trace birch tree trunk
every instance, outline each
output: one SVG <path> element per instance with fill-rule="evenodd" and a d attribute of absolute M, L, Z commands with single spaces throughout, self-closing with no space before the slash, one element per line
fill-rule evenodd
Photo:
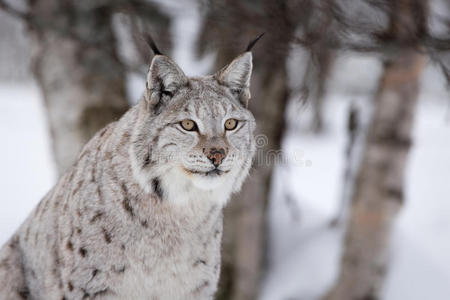
<path fill-rule="evenodd" d="M 405 48 L 385 61 L 384 70 L 374 102 L 374 111 L 368 133 L 362 162 L 356 180 L 350 211 L 349 221 L 344 246 L 340 275 L 337 282 L 325 299 L 330 300 L 343 300 L 380 299 L 380 290 L 387 270 L 387 252 L 390 233 L 396 216 L 404 201 L 403 187 L 405 168 L 411 143 L 411 134 L 419 89 L 419 81 L 425 62 L 424 56 L 410 48 Z M 391 22 L 391 34 L 406 45 L 410 38 L 415 38 L 420 26 L 413 17 L 412 10 L 413 0 L 396 0 Z"/>
<path fill-rule="evenodd" d="M 144 33 L 157 32 L 164 45 L 169 46 L 168 32 L 171 19 L 151 2 L 146 0 L 109 0 L 99 1 L 81 0 L 77 1 L 67 0 L 28 0 L 26 10 L 16 8 L 6 1 L 0 0 L 0 9 L 12 16 L 24 22 L 30 35 L 32 56 L 31 61 L 32 69 L 42 92 L 47 111 L 57 169 L 60 174 L 73 163 L 82 147 L 96 132 L 107 124 L 119 118 L 128 108 L 125 89 L 125 69 L 141 72 L 143 67 L 149 63 L 150 51 L 147 45 L 143 46 L 137 30 L 142 29 Z M 126 13 L 134 26 L 131 26 L 130 38 L 126 40 L 138 49 L 130 64 L 129 57 L 118 58 L 115 34 L 112 27 L 113 17 L 119 12 Z"/>
<path fill-rule="evenodd" d="M 93 134 L 108 123 L 117 119 L 127 110 L 128 104 L 125 95 L 125 74 L 124 69 L 116 54 L 116 43 L 111 24 L 111 14 L 107 6 L 93 3 L 87 0 L 75 1 L 45 0 L 30 1 L 30 22 L 29 26 L 32 39 L 32 68 L 42 92 L 47 110 L 57 168 L 60 174 L 69 167 L 75 160 L 81 148 Z"/>

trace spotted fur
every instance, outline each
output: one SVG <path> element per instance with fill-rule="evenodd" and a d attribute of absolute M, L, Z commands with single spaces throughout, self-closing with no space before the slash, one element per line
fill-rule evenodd
<path fill-rule="evenodd" d="M 75 164 L 42 200 L 14 235 L 0 250 L 0 299 L 212 299 L 217 287 L 220 265 L 220 244 L 222 229 L 222 209 L 232 192 L 238 191 L 249 170 L 254 150 L 254 118 L 246 108 L 251 70 L 251 54 L 247 52 L 237 58 L 227 67 L 212 76 L 189 78 L 166 56 L 156 55 L 149 70 L 146 92 L 142 100 L 119 120 L 98 132 L 84 148 Z M 195 120 L 199 132 L 182 130 L 180 120 Z M 238 119 L 236 130 L 226 131 L 223 123 L 229 118 Z"/>

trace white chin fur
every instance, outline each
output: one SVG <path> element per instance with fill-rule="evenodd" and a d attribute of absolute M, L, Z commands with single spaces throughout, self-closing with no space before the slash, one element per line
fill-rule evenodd
<path fill-rule="evenodd" d="M 189 174 L 180 167 L 175 167 L 160 177 L 165 197 L 171 202 L 176 204 L 183 205 L 187 204 L 193 201 L 197 202 L 202 199 L 206 201 L 212 201 L 217 203 L 220 205 L 225 205 L 231 195 L 233 186 L 231 174 L 224 174 L 220 176 L 208 176 Z"/>
<path fill-rule="evenodd" d="M 198 174 L 199 175 L 195 174 L 190 177 L 191 180 L 194 186 L 201 190 L 210 191 L 219 188 L 224 185 L 230 185 L 227 174 L 223 174 L 219 176 L 206 176 Z"/>

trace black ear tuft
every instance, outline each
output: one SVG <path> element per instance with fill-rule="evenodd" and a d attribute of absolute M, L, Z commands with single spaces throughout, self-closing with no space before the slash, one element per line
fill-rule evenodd
<path fill-rule="evenodd" d="M 144 33 L 145 39 L 147 43 L 152 50 L 155 55 L 163 55 L 159 49 L 157 48 L 156 44 L 153 39 L 151 35 L 147 32 L 148 33 Z"/>
<path fill-rule="evenodd" d="M 251 50 L 258 41 L 262 38 L 265 33 L 263 33 L 261 34 L 255 39 L 251 41 L 248 45 L 246 49 L 246 52 L 252 51 Z"/>

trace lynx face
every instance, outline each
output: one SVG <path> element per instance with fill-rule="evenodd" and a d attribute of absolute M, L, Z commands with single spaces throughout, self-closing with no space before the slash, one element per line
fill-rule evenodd
<path fill-rule="evenodd" d="M 141 129 L 135 135 L 134 147 L 135 166 L 139 171 L 139 176 L 144 178 L 144 184 L 148 185 L 152 177 L 163 177 L 170 173 L 172 184 L 184 184 L 188 182 L 200 190 L 212 190 L 229 186 L 231 190 L 238 191 L 248 172 L 255 149 L 253 135 L 255 124 L 253 115 L 246 107 L 250 96 L 249 85 L 252 66 L 250 52 L 246 52 L 222 70 L 212 76 L 189 78 L 185 76 L 178 66 L 167 57 L 159 55 L 154 58 L 148 75 L 147 92 L 140 109 L 144 126 L 137 126 Z"/>

